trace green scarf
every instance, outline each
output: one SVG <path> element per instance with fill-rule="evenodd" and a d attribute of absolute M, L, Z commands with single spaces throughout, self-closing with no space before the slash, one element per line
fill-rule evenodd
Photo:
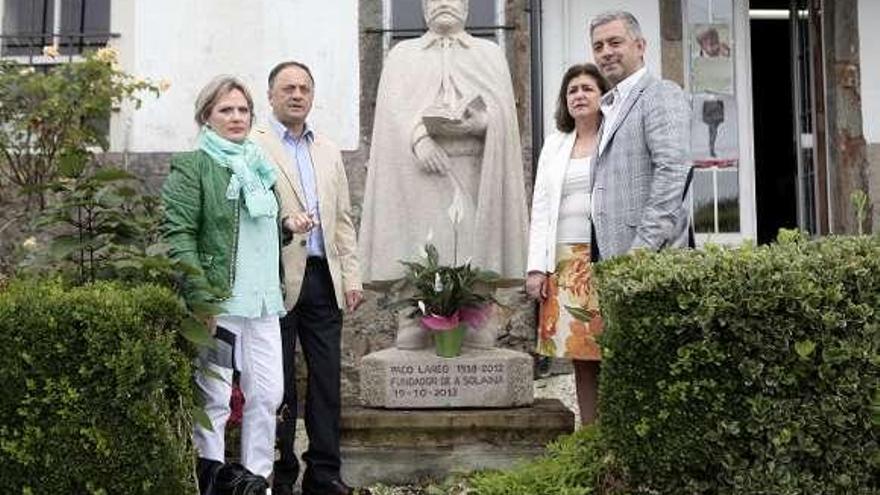
<path fill-rule="evenodd" d="M 275 216 L 279 210 L 274 193 L 270 190 L 277 180 L 276 170 L 266 159 L 258 146 L 249 139 L 240 144 L 227 140 L 205 125 L 198 136 L 198 147 L 212 158 L 218 165 L 231 169 L 232 173 L 226 193 L 227 199 L 235 200 L 242 196 L 248 213 L 253 218 L 264 216 Z"/>

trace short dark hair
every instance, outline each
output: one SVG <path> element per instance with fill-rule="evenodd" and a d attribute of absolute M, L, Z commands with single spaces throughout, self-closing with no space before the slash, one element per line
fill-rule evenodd
<path fill-rule="evenodd" d="M 314 78 L 309 68 L 306 64 L 297 61 L 292 60 L 288 61 L 285 61 L 278 64 L 270 71 L 268 78 L 268 88 L 271 89 L 278 74 L 283 70 L 290 67 L 296 67 L 301 69 L 306 72 L 310 79 L 314 88 L 315 82 Z"/>
<path fill-rule="evenodd" d="M 575 78 L 582 75 L 589 76 L 595 80 L 601 93 L 604 94 L 610 89 L 610 85 L 606 78 L 603 76 L 597 66 L 591 63 L 571 65 L 564 75 L 559 92 L 555 114 L 555 120 L 557 129 L 562 132 L 572 132 L 575 128 L 575 122 L 573 117 L 569 114 L 567 103 L 567 91 L 569 83 Z"/>

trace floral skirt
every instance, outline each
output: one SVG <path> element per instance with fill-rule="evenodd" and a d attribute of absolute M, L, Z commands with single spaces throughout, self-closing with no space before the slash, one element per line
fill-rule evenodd
<path fill-rule="evenodd" d="M 601 357 L 600 349 L 595 338 L 601 334 L 603 325 L 598 306 L 598 298 L 592 278 L 591 250 L 589 242 L 580 244 L 558 244 L 556 254 L 557 262 L 555 271 L 548 276 L 548 297 L 541 303 L 539 312 L 537 352 L 541 355 L 579 360 L 600 361 Z"/>

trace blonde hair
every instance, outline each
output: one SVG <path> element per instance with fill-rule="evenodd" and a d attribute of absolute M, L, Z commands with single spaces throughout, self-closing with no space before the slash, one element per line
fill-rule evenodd
<path fill-rule="evenodd" d="M 194 117 L 195 121 L 199 126 L 203 126 L 207 121 L 214 107 L 219 99 L 234 90 L 239 90 L 245 96 L 250 113 L 250 119 L 249 126 L 252 125 L 254 117 L 254 106 L 252 97 L 249 90 L 243 82 L 234 76 L 226 75 L 220 75 L 213 79 L 200 90 L 195 103 L 195 113 Z"/>

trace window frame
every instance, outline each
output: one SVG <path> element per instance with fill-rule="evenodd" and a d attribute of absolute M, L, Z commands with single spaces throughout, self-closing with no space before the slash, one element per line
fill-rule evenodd
<path fill-rule="evenodd" d="M 86 32 L 82 26 L 85 19 L 80 18 L 80 27 L 72 31 L 63 31 L 65 7 L 71 7 L 70 3 L 60 0 L 52 1 L 52 12 L 49 21 L 41 33 L 10 33 L 4 32 L 4 28 L 7 2 L 16 0 L 0 0 L 0 58 L 34 66 L 50 66 L 60 63 L 81 60 L 83 51 L 90 49 L 96 49 L 108 46 L 113 38 L 120 36 L 111 32 L 111 17 L 112 1 L 108 0 L 106 4 L 107 31 Z M 6 45 L 6 39 L 15 36 L 27 36 L 34 40 L 21 46 L 10 47 L 22 49 L 27 53 L 7 53 L 11 50 Z M 53 46 L 61 52 L 60 56 L 50 57 L 43 54 L 44 46 Z M 37 0 L 46 6 L 50 0 Z M 83 8 L 89 0 L 81 0 Z M 94 39 L 99 41 L 90 41 Z"/>
<path fill-rule="evenodd" d="M 757 240 L 757 224 L 755 186 L 754 149 L 751 75 L 751 55 L 748 6 L 747 0 L 730 0 L 732 4 L 732 18 L 730 23 L 733 70 L 733 87 L 737 110 L 736 120 L 738 145 L 738 164 L 737 168 L 739 192 L 738 198 L 739 218 L 739 232 L 696 233 L 695 238 L 698 246 L 710 243 L 729 245 L 739 245 L 748 240 Z M 683 0 L 682 11 L 683 39 L 688 41 L 682 43 L 685 91 L 690 97 L 692 93 L 690 77 L 692 67 L 690 62 L 691 48 L 689 41 L 693 35 L 689 22 L 689 3 L 697 0 Z M 710 170 L 713 174 L 713 184 L 716 184 L 718 170 Z M 718 197 L 716 193 L 716 221 Z"/>

